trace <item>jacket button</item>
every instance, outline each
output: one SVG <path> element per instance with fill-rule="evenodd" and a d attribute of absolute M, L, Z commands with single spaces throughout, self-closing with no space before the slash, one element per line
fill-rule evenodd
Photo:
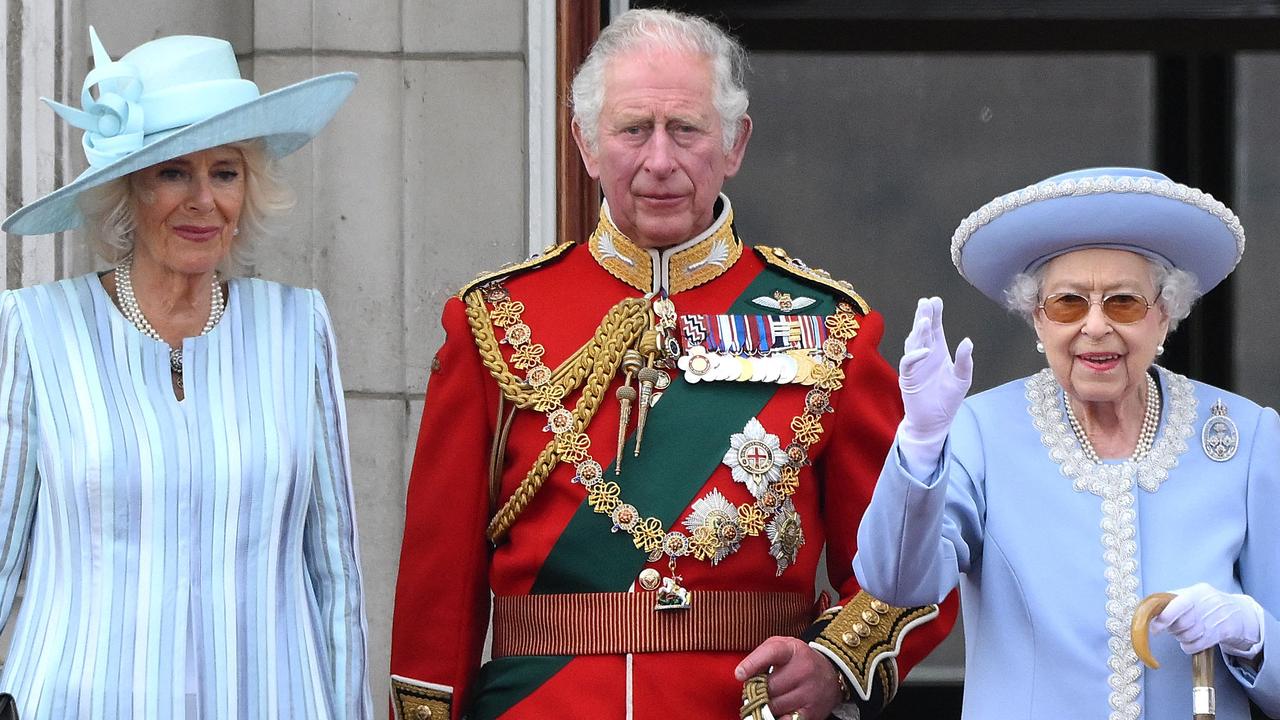
<path fill-rule="evenodd" d="M 639 575 L 639 583 L 642 589 L 647 590 L 654 590 L 660 585 L 660 575 L 658 571 L 652 568 L 645 568 Z"/>

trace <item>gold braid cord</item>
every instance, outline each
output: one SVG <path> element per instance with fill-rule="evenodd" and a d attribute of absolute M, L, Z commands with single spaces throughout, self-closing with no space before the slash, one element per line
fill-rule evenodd
<path fill-rule="evenodd" d="M 637 342 L 649 323 L 649 302 L 642 298 L 626 298 L 608 311 L 591 340 L 553 371 L 541 362 L 543 348 L 530 342 L 530 329 L 519 319 L 524 305 L 510 299 L 504 288 L 494 282 L 469 293 L 465 297 L 467 317 L 482 361 L 499 386 L 504 396 L 519 408 L 547 412 L 549 424 L 556 432 L 516 490 L 491 520 L 486 534 L 492 542 L 500 542 L 540 488 L 559 461 L 582 454 L 589 443 L 585 431 L 597 411 L 622 362 L 623 353 Z M 499 342 L 505 342 L 514 348 L 512 363 L 529 371 L 524 381 L 514 374 L 503 355 Z M 572 411 L 565 410 L 559 402 L 581 386 L 582 392 Z M 494 326 L 505 329 L 504 341 L 497 340 Z M 491 313 L 486 306 L 486 301 L 495 305 Z"/>
<path fill-rule="evenodd" d="M 768 674 L 761 673 L 748 678 L 743 687 L 743 703 L 740 709 L 740 720 L 772 720 L 773 716 L 768 709 L 769 698 L 767 684 Z"/>

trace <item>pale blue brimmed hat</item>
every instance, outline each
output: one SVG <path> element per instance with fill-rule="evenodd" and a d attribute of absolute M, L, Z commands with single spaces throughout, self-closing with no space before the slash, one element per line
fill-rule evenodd
<path fill-rule="evenodd" d="M 51 233 L 72 229 L 84 222 L 76 202 L 81 192 L 165 160 L 233 142 L 262 138 L 271 157 L 282 157 L 302 147 L 326 125 L 354 88 L 357 78 L 354 73 L 342 72 L 319 76 L 261 95 L 255 83 L 241 78 L 232 45 L 221 39 L 198 36 L 170 36 L 148 41 L 113 62 L 91 27 L 90 32 L 95 68 L 85 77 L 80 110 L 42 98 L 62 119 L 85 131 L 82 142 L 90 168 L 69 184 L 17 210 L 4 221 L 1 230 L 20 235 Z"/>
<path fill-rule="evenodd" d="M 1240 221 L 1230 209 L 1207 193 L 1175 182 L 1157 172 L 1139 168 L 1105 167 L 1078 170 L 1057 175 L 1025 188 L 996 198 L 967 217 L 955 231 L 951 245 L 952 260 L 962 276 L 987 296 L 1003 304 L 1005 291 L 1018 273 L 1029 272 L 1053 257 L 1075 250 L 1094 247 L 1130 250 L 1159 260 L 1195 275 L 1201 293 L 1208 291 L 1230 274 L 1242 257 L 1246 237 Z"/>

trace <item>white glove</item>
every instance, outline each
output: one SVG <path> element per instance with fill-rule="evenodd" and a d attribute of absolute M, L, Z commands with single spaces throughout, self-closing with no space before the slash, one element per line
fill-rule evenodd
<path fill-rule="evenodd" d="M 1260 605 L 1249 595 L 1223 593 L 1207 583 L 1198 583 L 1187 588 L 1171 591 L 1176 596 L 1159 615 L 1150 622 L 1150 630 L 1157 632 L 1167 630 L 1179 643 L 1183 651 L 1189 655 L 1218 644 L 1226 654 L 1252 660 L 1262 650 L 1263 640 L 1264 614 Z"/>
<path fill-rule="evenodd" d="M 949 352 L 942 324 L 943 302 L 939 297 L 919 300 L 912 329 L 904 344 L 904 354 L 899 367 L 899 383 L 904 405 L 905 417 L 898 431 L 898 447 L 907 470 L 915 477 L 924 478 L 932 475 L 937 466 L 951 424 L 970 386 L 972 377 L 972 341 L 965 337 L 957 346 L 954 363 Z"/>

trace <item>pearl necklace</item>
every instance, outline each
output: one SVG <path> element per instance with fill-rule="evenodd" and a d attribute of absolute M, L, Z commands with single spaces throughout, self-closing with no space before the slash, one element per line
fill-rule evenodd
<path fill-rule="evenodd" d="M 1130 459 L 1135 462 L 1141 461 L 1147 454 L 1153 445 L 1159 421 L 1160 411 L 1160 400 L 1158 384 L 1149 373 L 1147 379 L 1147 394 L 1144 415 L 1137 443 L 1133 454 Z M 1102 463 L 1094 447 L 1076 416 L 1069 398 L 1064 394 L 1064 402 L 1069 423 L 1086 457 L 1097 465 Z"/>
<path fill-rule="evenodd" d="M 117 294 L 125 317 L 143 334 L 157 341 L 168 344 L 142 313 L 132 286 L 131 275 L 133 256 L 129 254 L 116 269 Z M 216 271 L 212 281 L 210 314 L 199 335 L 208 334 L 220 320 L 225 310 L 225 298 Z M 183 353 L 182 346 L 169 348 L 170 366 L 178 387 L 182 387 L 183 362 Z"/>

